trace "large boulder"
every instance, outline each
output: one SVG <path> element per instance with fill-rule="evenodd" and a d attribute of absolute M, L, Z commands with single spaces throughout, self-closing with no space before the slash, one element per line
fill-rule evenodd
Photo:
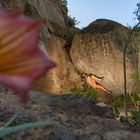
<path fill-rule="evenodd" d="M 102 19 L 98 19 L 85 28 L 80 31 L 82 32 L 77 33 L 74 38 L 72 44 L 70 55 L 74 65 L 79 71 L 83 72 L 96 74 L 98 76 L 104 76 L 104 78 L 103 85 L 104 85 L 108 88 L 113 91 L 114 95 L 119 95 L 123 93 L 124 82 L 123 67 L 123 54 L 124 46 L 127 40 L 129 34 L 131 30 L 124 26 L 116 22 L 110 20 Z M 134 78 L 137 73 L 138 60 L 136 52 L 138 46 L 137 42 L 135 38 L 132 38 L 128 46 L 127 52 L 126 54 L 127 76 L 127 86 L 129 91 L 131 90 L 135 83 L 136 82 Z"/>

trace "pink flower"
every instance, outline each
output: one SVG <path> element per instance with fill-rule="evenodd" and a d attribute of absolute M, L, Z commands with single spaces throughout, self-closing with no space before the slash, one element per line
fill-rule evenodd
<path fill-rule="evenodd" d="M 8 11 L 1 10 L 0 13 L 0 83 L 10 88 L 20 97 L 23 102 L 27 101 L 27 91 L 31 88 L 33 81 L 40 77 L 41 76 L 46 73 L 47 70 L 55 66 L 55 65 L 41 50 L 38 45 L 39 43 L 39 34 L 40 28 L 43 22 L 42 20 L 32 20 L 19 13 L 16 13 Z"/>

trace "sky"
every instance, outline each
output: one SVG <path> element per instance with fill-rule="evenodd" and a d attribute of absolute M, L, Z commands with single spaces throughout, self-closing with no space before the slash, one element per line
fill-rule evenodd
<path fill-rule="evenodd" d="M 77 27 L 82 28 L 87 26 L 92 22 L 97 19 L 101 18 L 110 19 L 118 22 L 126 26 L 128 25 L 133 26 L 135 25 L 135 21 L 134 20 L 135 16 L 133 13 L 137 7 L 136 5 L 140 0 L 67 0 L 68 4 L 68 15 L 71 15 L 71 17 L 75 17 L 77 21 L 81 21 L 80 22 L 77 26 Z"/>

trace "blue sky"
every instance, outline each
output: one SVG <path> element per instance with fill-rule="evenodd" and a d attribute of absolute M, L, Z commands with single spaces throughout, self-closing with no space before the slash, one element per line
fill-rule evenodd
<path fill-rule="evenodd" d="M 122 24 L 127 26 L 127 24 L 131 25 L 132 26 L 135 24 L 133 19 L 135 17 L 133 13 L 136 8 L 137 8 L 136 4 L 139 2 L 140 2 L 139 0 L 67 0 L 68 4 L 69 13 L 68 14 L 72 16 L 70 17 L 75 17 L 77 21 L 78 21 L 82 22 L 77 25 L 80 28 L 85 27 L 90 23 L 95 20 L 100 18 L 104 18 L 114 20 Z"/>

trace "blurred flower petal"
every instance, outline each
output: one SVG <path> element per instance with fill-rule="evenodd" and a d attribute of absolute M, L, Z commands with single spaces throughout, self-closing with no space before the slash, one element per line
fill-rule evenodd
<path fill-rule="evenodd" d="M 27 99 L 27 92 L 31 87 L 33 81 L 41 76 L 50 68 L 54 67 L 55 65 L 41 50 L 38 46 L 39 42 L 39 35 L 40 27 L 43 23 L 42 20 L 32 20 L 18 13 L 11 12 L 7 11 L 0 11 L 0 83 L 10 88 L 24 101 Z"/>

